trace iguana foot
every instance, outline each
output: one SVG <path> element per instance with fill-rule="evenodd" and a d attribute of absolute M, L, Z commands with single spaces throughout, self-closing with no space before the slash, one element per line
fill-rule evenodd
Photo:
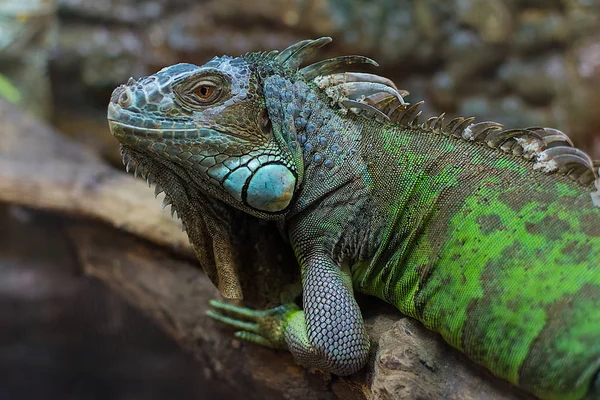
<path fill-rule="evenodd" d="M 254 310 L 244 307 L 235 306 L 218 300 L 213 299 L 208 303 L 216 310 L 211 310 L 207 311 L 207 315 L 214 319 L 239 329 L 234 335 L 237 338 L 272 348 L 281 349 L 287 347 L 284 335 L 287 326 L 289 322 L 294 314 L 301 311 L 297 305 L 293 303 L 289 303 L 267 310 Z"/>

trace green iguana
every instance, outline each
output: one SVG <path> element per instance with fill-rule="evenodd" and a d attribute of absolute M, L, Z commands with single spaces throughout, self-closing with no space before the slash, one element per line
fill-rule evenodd
<path fill-rule="evenodd" d="M 204 65 L 179 64 L 167 67 L 151 76 L 128 82 L 114 90 L 107 112 L 111 133 L 119 139 L 127 168 L 135 166 L 151 180 L 165 171 L 172 175 L 160 182 L 169 201 L 197 191 L 209 199 L 212 215 L 201 236 L 188 215 L 180 215 L 197 250 L 210 236 L 218 245 L 206 271 L 226 297 L 241 298 L 235 272 L 221 253 L 223 236 L 215 206 L 232 207 L 259 218 L 274 221 L 295 252 L 302 276 L 303 308 L 288 303 L 271 310 L 258 311 L 214 301 L 211 316 L 237 328 L 236 337 L 271 347 L 289 349 L 299 363 L 341 375 L 353 374 L 364 366 L 371 346 L 353 290 L 381 298 L 443 336 L 447 342 L 500 377 L 540 397 L 551 399 L 600 398 L 600 191 L 597 166 L 561 132 L 547 128 L 504 130 L 501 124 L 458 117 L 444 124 L 443 115 L 419 124 L 419 105 L 404 102 L 405 93 L 388 79 L 370 73 L 346 72 L 346 68 L 377 63 L 363 56 L 343 56 L 300 67 L 304 59 L 331 41 L 330 37 L 296 43 L 281 52 L 257 52 L 238 57 L 216 57 Z"/>

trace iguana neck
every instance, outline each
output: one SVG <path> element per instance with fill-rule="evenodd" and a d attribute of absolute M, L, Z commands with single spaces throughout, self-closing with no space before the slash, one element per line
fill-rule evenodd
<path fill-rule="evenodd" d="M 320 129 L 312 131 L 308 129 L 305 134 L 299 135 L 299 140 L 303 145 L 304 175 L 304 182 L 297 195 L 295 206 L 290 215 L 300 212 L 316 205 L 326 197 L 331 197 L 348 185 L 356 188 L 356 183 L 361 182 L 365 187 L 366 165 L 360 154 L 359 148 L 362 126 L 358 121 L 331 112 L 327 122 Z"/>

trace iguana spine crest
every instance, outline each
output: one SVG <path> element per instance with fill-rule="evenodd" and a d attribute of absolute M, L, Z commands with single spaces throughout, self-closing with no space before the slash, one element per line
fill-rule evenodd
<path fill-rule="evenodd" d="M 600 207 L 600 161 L 593 161 L 587 153 L 575 147 L 567 135 L 556 129 L 540 127 L 530 127 L 522 129 L 505 129 L 502 124 L 490 121 L 474 123 L 475 117 L 457 117 L 444 124 L 445 114 L 430 118 L 424 123 L 419 123 L 423 101 L 413 104 L 405 102 L 403 98 L 408 95 L 407 91 L 399 90 L 390 79 L 373 74 L 347 72 L 346 67 L 355 64 L 369 64 L 377 66 L 376 62 L 366 57 L 351 55 L 322 60 L 299 69 L 300 74 L 328 96 L 332 104 L 345 112 L 349 110 L 364 117 L 374 119 L 382 123 L 391 123 L 402 128 L 412 129 L 446 135 L 474 143 L 483 144 L 507 154 L 531 161 L 534 170 L 565 175 L 585 186 L 595 185 L 597 191 L 590 194 L 595 205 Z M 306 58 L 325 45 L 332 41 L 327 37 L 314 40 L 307 40 L 294 44 L 275 56 L 273 52 L 268 54 L 285 68 L 298 68 Z"/>

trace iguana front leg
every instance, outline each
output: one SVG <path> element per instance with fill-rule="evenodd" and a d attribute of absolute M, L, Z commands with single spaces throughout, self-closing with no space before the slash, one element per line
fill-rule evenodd
<path fill-rule="evenodd" d="M 305 257 L 299 257 L 302 263 L 303 302 L 305 310 L 300 310 L 295 304 L 287 304 L 267 311 L 257 311 L 242 307 L 238 307 L 215 301 L 211 303 L 217 310 L 231 313 L 233 318 L 214 311 L 208 312 L 211 317 L 240 329 L 235 335 L 239 338 L 274 348 L 287 348 L 299 363 L 339 375 L 349 375 L 361 369 L 366 363 L 370 345 L 359 308 L 354 298 L 349 275 L 334 263 L 328 256 L 318 254 Z"/>

